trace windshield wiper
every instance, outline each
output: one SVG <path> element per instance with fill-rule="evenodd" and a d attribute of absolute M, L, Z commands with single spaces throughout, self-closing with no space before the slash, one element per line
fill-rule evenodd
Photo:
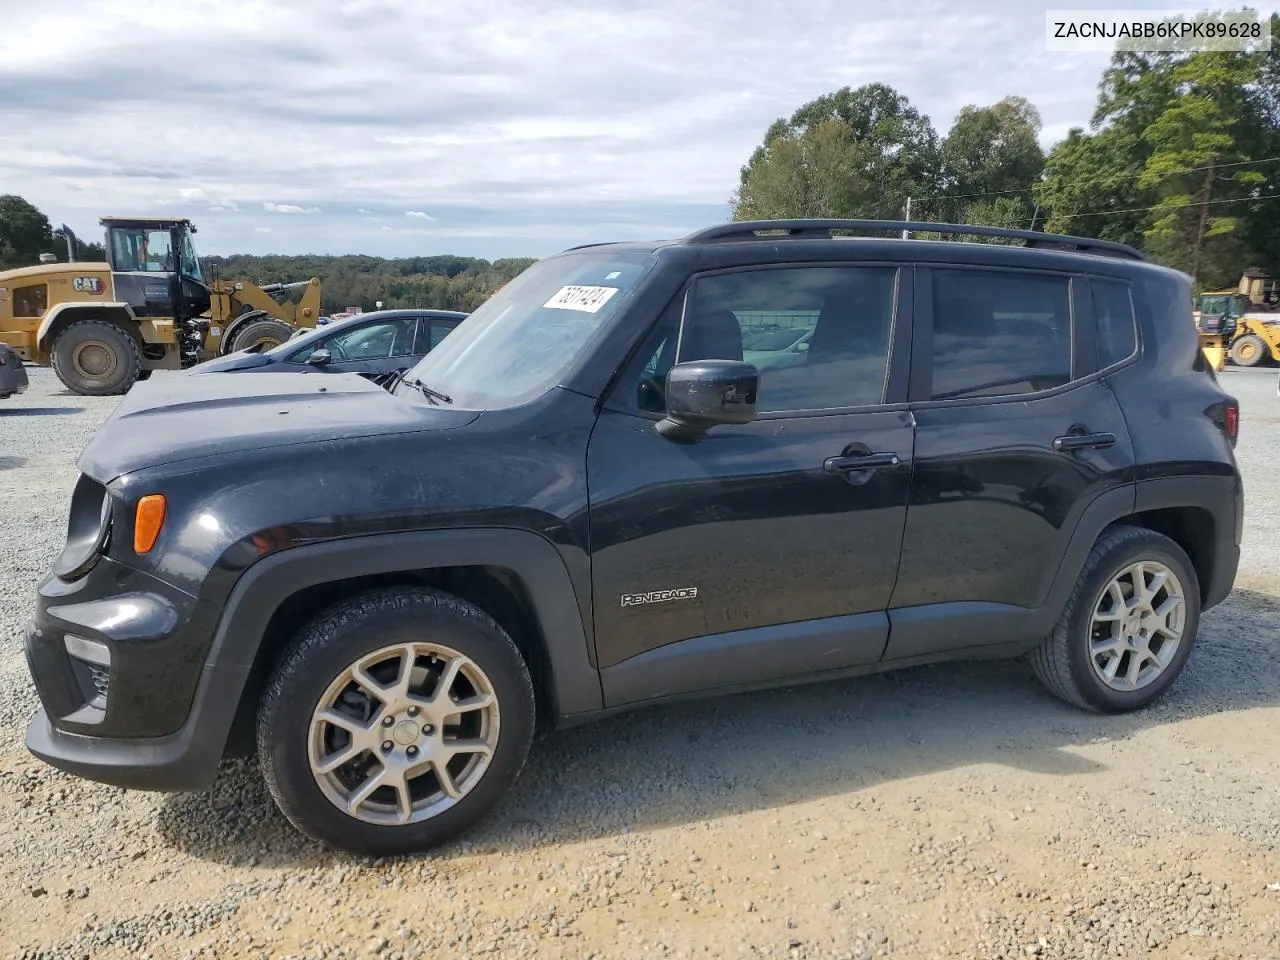
<path fill-rule="evenodd" d="M 409 386 L 417 389 L 428 399 L 437 404 L 441 403 L 448 404 L 453 404 L 452 398 L 441 392 L 434 390 L 417 378 L 410 378 L 401 381 Z"/>

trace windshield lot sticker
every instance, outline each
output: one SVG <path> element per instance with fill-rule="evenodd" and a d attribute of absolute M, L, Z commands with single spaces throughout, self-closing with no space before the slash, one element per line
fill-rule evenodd
<path fill-rule="evenodd" d="M 612 296 L 618 292 L 618 288 L 603 286 L 577 285 L 565 285 L 542 306 L 549 308 L 572 310 L 591 313 L 595 313 L 605 305 Z"/>

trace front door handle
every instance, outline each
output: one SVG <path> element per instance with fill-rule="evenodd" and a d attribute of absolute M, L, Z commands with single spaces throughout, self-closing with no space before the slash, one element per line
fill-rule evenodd
<path fill-rule="evenodd" d="M 823 467 L 826 472 L 834 474 L 846 474 L 850 472 L 859 471 L 883 467 L 895 467 L 900 465 L 900 458 L 894 453 L 871 453 L 859 455 L 830 457 L 824 461 Z"/>
<path fill-rule="evenodd" d="M 1053 441 L 1053 449 L 1060 452 L 1071 452 L 1089 449 L 1100 449 L 1114 446 L 1117 437 L 1112 433 L 1082 433 L 1057 437 Z"/>

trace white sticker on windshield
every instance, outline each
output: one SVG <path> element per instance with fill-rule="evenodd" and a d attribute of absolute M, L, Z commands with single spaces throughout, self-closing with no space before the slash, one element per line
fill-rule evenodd
<path fill-rule="evenodd" d="M 612 296 L 618 292 L 618 288 L 603 286 L 577 285 L 565 285 L 542 306 L 548 308 L 565 309 L 591 313 L 595 313 L 605 305 Z"/>

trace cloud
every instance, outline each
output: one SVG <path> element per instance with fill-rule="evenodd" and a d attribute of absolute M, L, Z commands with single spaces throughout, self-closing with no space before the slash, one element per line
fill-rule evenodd
<path fill-rule="evenodd" d="M 780 17 L 776 0 L 632 0 L 628 3 L 567 4 L 544 0 L 457 0 L 446 18 L 414 0 L 351 0 L 297 4 L 241 0 L 189 0 L 158 18 L 135 0 L 64 0 L 26 6 L 6 24 L 6 55 L 0 59 L 0 183 L 87 236 L 103 213 L 187 205 L 202 215 L 198 243 L 203 252 L 322 253 L 544 255 L 580 242 L 673 237 L 727 217 L 740 168 L 775 119 L 840 86 L 882 81 L 901 91 L 944 133 L 961 107 L 1020 93 L 1041 108 L 1045 145 L 1090 119 L 1107 54 L 1045 54 L 1045 4 L 1014 0 L 917 0 L 913 4 L 809 0 Z M 269 240 L 255 231 L 260 209 L 273 215 Z M 121 63 L 147 63 L 144 86 Z M 411 216 L 428 199 L 433 220 Z M 413 229 L 381 230 L 386 218 Z M 180 36 L 183 56 L 169 56 Z M 1279 0 L 1253 4 L 1269 12 Z"/>
<path fill-rule="evenodd" d="M 255 227 L 254 230 L 255 233 L 264 234 L 271 232 L 271 228 L 267 227 Z"/>
<path fill-rule="evenodd" d="M 405 212 L 405 217 L 410 218 L 419 219 L 427 221 L 434 221 L 436 218 L 423 211 L 409 210 Z"/>
<path fill-rule="evenodd" d="M 263 204 L 265 211 L 283 214 L 315 214 L 321 212 L 318 207 L 304 207 L 292 204 L 277 204 L 266 200 Z"/>

